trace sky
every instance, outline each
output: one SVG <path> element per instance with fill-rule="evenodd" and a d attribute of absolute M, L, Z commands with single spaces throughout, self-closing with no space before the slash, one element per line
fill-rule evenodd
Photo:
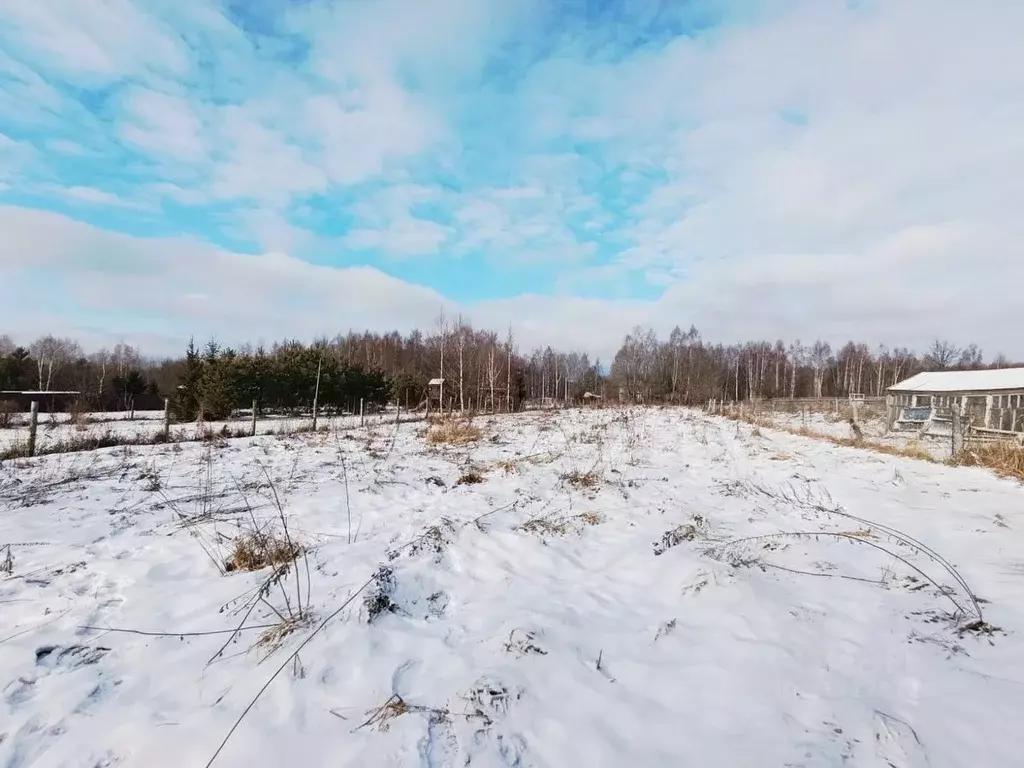
<path fill-rule="evenodd" d="M 660 334 L 693 324 L 711 341 L 818 339 L 924 347 L 936 336 L 1024 359 L 1024 45 L 1024 4 L 1016 0 L 619 0 L 0 0 L 0 330 L 23 342 L 44 333 L 74 336 L 89 348 L 126 341 L 155 354 L 180 352 L 190 336 L 233 344 L 371 330 L 434 328 L 441 313 L 504 332 L 511 325 L 522 348 L 546 344 L 609 358 L 632 326 L 650 326 Z"/>

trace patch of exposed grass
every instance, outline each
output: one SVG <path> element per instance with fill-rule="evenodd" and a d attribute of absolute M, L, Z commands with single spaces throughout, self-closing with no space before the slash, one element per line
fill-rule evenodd
<path fill-rule="evenodd" d="M 692 541 L 706 534 L 708 526 L 706 518 L 701 515 L 694 515 L 691 522 L 680 525 L 664 534 L 660 541 L 652 543 L 655 556 L 659 556 L 669 549 L 676 546 L 685 541 Z"/>
<path fill-rule="evenodd" d="M 953 463 L 960 466 L 986 467 L 994 471 L 1001 476 L 1014 478 L 1024 482 L 1024 447 L 1016 445 L 1008 441 L 988 442 L 967 447 L 955 458 Z"/>
<path fill-rule="evenodd" d="M 428 428 L 425 438 L 428 444 L 435 445 L 467 445 L 482 439 L 482 431 L 469 421 L 451 419 Z"/>
<path fill-rule="evenodd" d="M 585 525 L 595 526 L 604 522 L 604 517 L 598 512 L 589 511 L 581 514 L 569 517 L 557 517 L 553 516 L 534 518 L 518 526 L 517 530 L 540 535 L 566 535 L 572 532 L 580 532 Z"/>
<path fill-rule="evenodd" d="M 469 485 L 480 484 L 486 481 L 483 473 L 476 469 L 469 469 L 458 478 L 456 485 Z"/>
<path fill-rule="evenodd" d="M 600 473 L 595 470 L 584 472 L 577 470 L 562 475 L 562 480 L 574 487 L 579 488 L 592 488 L 598 486 L 602 479 Z"/>
<path fill-rule="evenodd" d="M 259 532 L 247 532 L 235 540 L 231 555 L 225 564 L 225 571 L 255 571 L 270 566 L 278 567 L 293 562 L 301 553 L 301 548 L 288 537 Z"/>
<path fill-rule="evenodd" d="M 519 470 L 518 466 L 514 461 L 508 460 L 499 460 L 495 466 L 503 471 L 505 475 L 518 474 Z"/>

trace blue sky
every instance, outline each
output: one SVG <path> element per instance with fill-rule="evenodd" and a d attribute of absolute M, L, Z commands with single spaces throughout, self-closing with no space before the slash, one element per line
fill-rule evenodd
<path fill-rule="evenodd" d="M 523 343 L 580 346 L 607 357 L 633 324 L 697 326 L 721 340 L 776 336 L 923 344 L 936 333 L 1023 356 L 1019 335 L 1009 332 L 1019 298 L 1009 280 L 993 285 L 986 271 L 1024 279 L 1020 223 L 1011 203 L 1023 178 L 1024 59 L 1012 31 L 1024 20 L 1021 3 L 987 0 L 969 9 L 948 0 L 848 3 L 829 0 L 553 2 L 534 0 L 189 0 L 52 0 L 36 3 L 0 1 L 0 232 L 0 265 L 12 290 L 0 307 L 0 328 L 23 338 L 50 331 L 78 336 L 92 346 L 125 339 L 168 352 L 192 334 L 234 341 L 432 324 L 441 310 L 500 328 L 512 323 Z"/>

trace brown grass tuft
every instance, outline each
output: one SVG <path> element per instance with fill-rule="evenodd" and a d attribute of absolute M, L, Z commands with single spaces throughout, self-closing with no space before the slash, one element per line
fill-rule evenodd
<path fill-rule="evenodd" d="M 496 463 L 496 467 L 503 470 L 506 475 L 517 474 L 519 471 L 517 464 L 513 461 L 509 460 L 501 460 Z"/>
<path fill-rule="evenodd" d="M 575 487 L 580 488 L 592 488 L 597 486 L 601 480 L 601 474 L 594 470 L 586 472 L 582 472 L 575 470 L 562 476 L 562 480 Z"/>
<path fill-rule="evenodd" d="M 467 445 L 482 438 L 481 430 L 468 421 L 450 419 L 440 424 L 434 425 L 427 431 L 426 440 L 430 445 Z"/>
<path fill-rule="evenodd" d="M 281 566 L 293 562 L 301 553 L 301 548 L 290 539 L 270 534 L 255 532 L 248 532 L 236 539 L 231 555 L 225 565 L 225 571 L 255 571 L 270 566 Z"/>
<path fill-rule="evenodd" d="M 486 481 L 483 473 L 476 469 L 470 469 L 461 475 L 455 485 L 467 485 L 480 484 Z"/>
<path fill-rule="evenodd" d="M 585 525 L 595 526 L 604 522 L 604 518 L 599 512 L 588 511 L 578 515 L 566 518 L 551 516 L 531 519 L 518 526 L 516 530 L 542 535 L 565 535 L 571 532 L 581 533 Z"/>
<path fill-rule="evenodd" d="M 1024 447 L 1016 445 L 1008 441 L 989 442 L 968 446 L 955 458 L 954 463 L 960 466 L 966 466 L 985 467 L 991 469 L 1001 476 L 1014 478 L 1024 482 Z"/>

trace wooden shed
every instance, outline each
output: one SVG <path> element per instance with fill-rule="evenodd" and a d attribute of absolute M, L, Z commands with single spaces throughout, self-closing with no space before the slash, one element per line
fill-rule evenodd
<path fill-rule="evenodd" d="M 923 372 L 888 388 L 887 399 L 888 423 L 891 428 L 927 428 L 930 424 L 949 421 L 955 408 L 965 419 L 971 430 L 977 432 L 1010 435 L 1024 433 L 1024 367 L 984 370 Z"/>

